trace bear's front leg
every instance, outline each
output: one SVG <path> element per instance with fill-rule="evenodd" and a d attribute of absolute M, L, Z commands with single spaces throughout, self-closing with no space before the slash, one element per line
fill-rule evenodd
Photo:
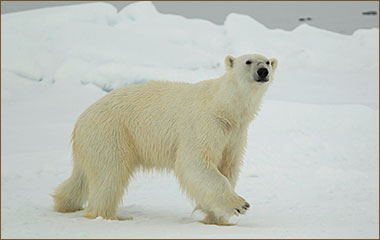
<path fill-rule="evenodd" d="M 223 217 L 219 217 L 215 216 L 215 214 L 209 210 L 211 208 L 209 207 L 200 205 L 202 204 L 197 204 L 193 212 L 198 210 L 203 212 L 206 215 L 202 223 L 207 224 L 228 226 L 232 225 L 234 225 L 229 223 L 228 219 L 222 216 Z"/>
<path fill-rule="evenodd" d="M 235 137 L 233 142 L 231 142 L 225 147 L 223 151 L 221 163 L 219 165 L 219 170 L 230 182 L 233 188 L 235 188 L 240 172 L 240 168 L 242 164 L 245 150 L 247 142 L 247 130 L 241 132 Z"/>
<path fill-rule="evenodd" d="M 242 164 L 245 146 L 246 146 L 246 136 L 244 131 L 235 141 L 227 145 L 224 150 L 222 156 L 222 160 L 218 165 L 218 169 L 221 173 L 224 176 L 228 179 L 233 189 L 235 189 L 236 183 L 240 172 L 240 168 Z M 207 211 L 208 208 L 204 206 L 198 204 L 194 210 L 200 210 L 206 214 L 205 219 L 202 221 L 207 224 L 230 225 L 223 217 L 219 218 L 215 216 L 213 212 Z M 243 211 L 247 210 L 243 208 Z"/>
<path fill-rule="evenodd" d="M 206 211 L 213 212 L 213 217 L 210 216 L 210 223 L 226 225 L 228 224 L 228 219 L 233 215 L 244 214 L 249 207 L 249 204 L 242 198 L 235 193 L 228 179 L 222 175 L 213 162 L 208 159 L 204 159 L 200 153 L 193 153 L 183 151 L 179 153 L 175 165 L 175 173 L 179 181 L 181 186 L 186 192 L 188 196 L 199 204 L 208 208 Z M 220 219 L 220 221 L 213 221 L 216 219 Z"/>

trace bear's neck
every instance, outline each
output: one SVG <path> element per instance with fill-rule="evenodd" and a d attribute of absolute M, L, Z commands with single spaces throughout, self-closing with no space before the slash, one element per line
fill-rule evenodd
<path fill-rule="evenodd" d="M 258 112 L 261 104 L 261 101 L 268 87 L 268 84 L 260 86 L 254 84 L 244 85 L 247 81 L 244 79 L 239 79 L 232 73 L 227 73 L 218 80 L 219 85 L 217 93 L 215 94 L 213 103 L 216 107 L 216 114 L 236 124 L 236 126 L 245 126 L 249 124 L 254 118 Z"/>

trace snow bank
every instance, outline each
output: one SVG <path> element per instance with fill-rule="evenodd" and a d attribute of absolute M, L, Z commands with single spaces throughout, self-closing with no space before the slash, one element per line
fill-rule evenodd
<path fill-rule="evenodd" d="M 194 82 L 204 79 L 218 76 L 224 72 L 223 58 L 228 54 L 235 55 L 256 52 L 270 57 L 274 56 L 278 58 L 280 63 L 278 78 L 285 84 L 291 84 L 295 81 L 302 86 L 315 81 L 315 77 L 307 76 L 313 80 L 303 79 L 304 72 L 317 71 L 323 73 L 320 80 L 358 90 L 370 92 L 370 96 L 363 96 L 360 103 L 378 105 L 378 100 L 370 99 L 377 94 L 366 82 L 375 80 L 367 78 L 366 73 L 378 73 L 379 60 L 378 55 L 378 29 L 356 31 L 352 37 L 330 32 L 303 24 L 291 32 L 280 30 L 270 30 L 250 17 L 238 14 L 229 14 L 222 26 L 216 25 L 204 20 L 186 18 L 179 16 L 159 13 L 151 2 L 139 2 L 127 6 L 119 14 L 111 4 L 97 3 L 43 9 L 2 15 L 2 41 L 4 47 L 2 53 L 2 71 L 9 71 L 31 80 L 73 85 L 93 83 L 106 91 L 125 85 L 145 82 L 151 79 Z M 363 79 L 351 81 L 331 77 L 332 73 L 349 72 L 356 76 L 364 76 Z M 270 99 L 287 98 L 285 94 L 276 95 L 269 93 Z M 314 102 L 314 98 L 310 97 L 303 100 L 307 102 Z M 346 100 L 356 93 L 352 90 Z M 310 92 L 307 96 L 316 96 Z"/>
<path fill-rule="evenodd" d="M 140 73 L 134 73 L 133 66 L 138 65 L 146 66 L 147 75 L 142 77 L 146 81 L 158 67 L 183 70 L 214 69 L 218 67 L 221 57 L 217 58 L 210 49 L 214 47 L 214 43 L 208 40 L 191 38 L 191 34 L 196 30 L 205 32 L 218 28 L 207 22 L 199 21 L 186 25 L 186 19 L 175 16 L 169 16 L 161 17 L 150 2 L 142 2 L 129 6 L 118 14 L 112 5 L 102 3 L 56 8 L 51 13 L 49 9 L 42 9 L 36 12 L 28 11 L 25 17 L 22 13 L 2 15 L 3 30 L 8 33 L 2 35 L 3 43 L 8 47 L 2 54 L 2 70 L 14 72 L 25 77 L 44 81 L 61 82 L 86 82 L 86 75 L 103 69 L 107 66 L 114 64 L 116 69 L 121 64 L 129 66 L 132 76 L 124 79 L 125 84 L 141 82 L 141 79 L 134 79 L 133 76 Z M 103 82 L 114 81 L 111 76 L 104 76 Z M 215 38 L 220 38 L 220 32 Z M 83 17 L 75 17 L 79 14 Z"/>
<path fill-rule="evenodd" d="M 277 56 L 281 61 L 283 69 L 287 69 L 305 68 L 309 70 L 318 70 L 326 72 L 333 72 L 349 70 L 354 72 L 359 70 L 374 70 L 378 69 L 378 29 L 364 30 L 357 31 L 351 36 L 331 32 L 311 26 L 306 24 L 302 24 L 292 31 L 277 30 L 270 30 L 260 23 L 247 16 L 238 14 L 229 14 L 224 25 L 227 35 L 232 45 L 232 49 L 233 53 L 242 54 L 253 50 L 269 56 Z"/>

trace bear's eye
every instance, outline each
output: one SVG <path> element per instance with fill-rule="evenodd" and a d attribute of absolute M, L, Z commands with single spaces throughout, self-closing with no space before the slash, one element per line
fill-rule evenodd
<path fill-rule="evenodd" d="M 253 61 L 247 60 L 246 63 L 248 65 L 250 65 L 252 62 Z"/>
<path fill-rule="evenodd" d="M 270 63 L 271 62 L 267 61 L 266 64 L 269 65 Z"/>

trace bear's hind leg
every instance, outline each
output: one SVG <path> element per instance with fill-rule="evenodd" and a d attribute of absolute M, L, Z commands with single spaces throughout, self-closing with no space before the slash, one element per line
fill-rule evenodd
<path fill-rule="evenodd" d="M 89 194 L 88 205 L 85 211 L 85 217 L 93 219 L 99 216 L 105 219 L 118 220 L 116 216 L 116 210 L 118 205 L 121 201 L 124 191 L 128 184 L 131 173 L 127 171 L 124 172 L 120 169 L 113 171 L 108 170 L 98 173 L 101 175 L 91 179 L 89 182 Z"/>
<path fill-rule="evenodd" d="M 83 209 L 83 206 L 87 200 L 88 194 L 88 186 L 87 179 L 83 171 L 79 167 L 74 164 L 74 168 L 73 169 L 72 174 L 69 179 L 65 180 L 64 182 L 59 185 L 52 196 L 54 199 L 54 210 L 58 212 L 74 212 Z"/>

